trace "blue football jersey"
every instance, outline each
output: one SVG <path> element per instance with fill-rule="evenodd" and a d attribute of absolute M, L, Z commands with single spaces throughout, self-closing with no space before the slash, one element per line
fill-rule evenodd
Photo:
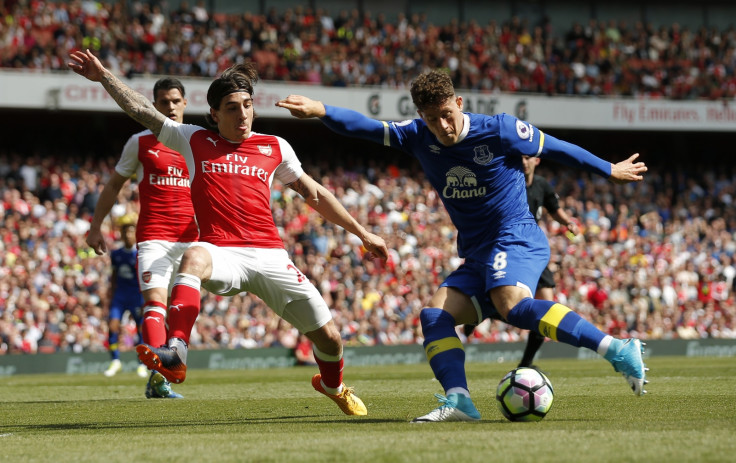
<path fill-rule="evenodd" d="M 451 219 L 458 231 L 458 253 L 460 257 L 471 257 L 478 260 L 488 260 L 491 245 L 506 227 L 528 223 L 535 224 L 527 203 L 525 180 L 521 155 L 538 156 L 541 152 L 543 133 L 533 126 L 507 114 L 489 115 L 464 113 L 465 121 L 463 130 L 454 146 L 442 146 L 421 119 L 387 123 L 390 134 L 390 145 L 417 158 L 430 182 L 438 192 Z"/>
<path fill-rule="evenodd" d="M 127 249 L 123 247 L 111 252 L 111 263 L 116 272 L 116 293 L 133 295 L 141 293 L 140 292 L 136 266 L 137 262 L 137 248 Z"/>
<path fill-rule="evenodd" d="M 352 110 L 325 105 L 325 114 L 321 119 L 329 128 L 344 135 L 361 138 L 398 149 L 416 158 L 422 166 L 426 177 L 438 193 L 458 233 L 458 254 L 467 260 L 448 276 L 441 286 L 453 287 L 476 300 L 479 321 L 488 317 L 499 318 L 488 293 L 495 287 L 508 286 L 527 287 L 530 297 L 534 296 L 539 277 L 549 261 L 550 251 L 547 239 L 529 210 L 522 159 L 523 155 L 538 156 L 592 172 L 607 178 L 611 175 L 612 165 L 582 148 L 547 135 L 530 124 L 507 114 L 489 115 L 464 113 L 463 129 L 453 146 L 442 146 L 421 118 L 399 122 L 376 121 Z"/>

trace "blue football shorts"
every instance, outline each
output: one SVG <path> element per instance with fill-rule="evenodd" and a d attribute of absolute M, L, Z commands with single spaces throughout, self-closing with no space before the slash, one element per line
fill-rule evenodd
<path fill-rule="evenodd" d="M 141 293 L 137 292 L 124 295 L 115 295 L 112 300 L 109 309 L 108 319 L 121 319 L 125 311 L 130 311 L 131 315 L 136 324 L 140 324 L 142 317 L 141 311 L 144 303 Z"/>
<path fill-rule="evenodd" d="M 534 297 L 540 276 L 549 263 L 550 253 L 548 239 L 536 224 L 527 223 L 508 227 L 501 232 L 491 245 L 488 260 L 476 260 L 471 256 L 466 258 L 465 262 L 445 279 L 440 287 L 452 287 L 472 298 L 479 313 L 479 323 L 486 318 L 502 319 L 491 302 L 489 291 L 498 286 L 517 286 L 527 288 L 530 297 Z"/>

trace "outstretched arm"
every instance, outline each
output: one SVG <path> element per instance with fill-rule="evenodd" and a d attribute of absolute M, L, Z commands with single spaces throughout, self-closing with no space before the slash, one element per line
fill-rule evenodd
<path fill-rule="evenodd" d="M 102 224 L 105 218 L 110 212 L 117 199 L 117 197 L 123 185 L 127 182 L 128 178 L 114 172 L 102 191 L 95 207 L 94 215 L 86 239 L 87 244 L 94 249 L 97 255 L 102 255 L 107 251 L 107 247 L 104 236 L 101 231 Z"/>
<path fill-rule="evenodd" d="M 304 173 L 300 178 L 288 186 L 304 197 L 308 204 L 327 220 L 341 227 L 360 238 L 365 248 L 370 252 L 385 260 L 388 256 L 388 249 L 384 241 L 380 236 L 370 233 L 361 225 L 350 214 L 340 203 L 334 195 L 308 175 Z"/>
<path fill-rule="evenodd" d="M 544 136 L 540 136 L 540 152 L 542 156 L 573 167 L 580 168 L 600 175 L 612 182 L 620 184 L 643 180 L 642 174 L 648 170 L 644 162 L 634 162 L 639 155 L 637 152 L 624 161 L 614 164 L 600 158 L 581 147 L 546 134 Z"/>
<path fill-rule="evenodd" d="M 76 51 L 70 54 L 72 62 L 68 62 L 68 67 L 78 74 L 94 82 L 100 82 L 108 93 L 129 116 L 150 130 L 158 137 L 166 117 L 156 109 L 150 101 L 141 94 L 127 86 L 102 65 L 99 61 L 89 50 L 84 51 Z"/>
<path fill-rule="evenodd" d="M 342 135 L 364 139 L 389 146 L 388 133 L 388 124 L 368 117 L 356 111 L 324 104 L 301 95 L 289 95 L 288 97 L 277 102 L 276 106 L 288 109 L 293 116 L 304 119 L 317 117 L 330 129 Z"/>
<path fill-rule="evenodd" d="M 638 158 L 639 154 L 635 153 L 627 159 L 616 164 L 612 164 L 611 173 L 609 180 L 615 183 L 621 184 L 635 181 L 639 181 L 643 179 L 642 174 L 648 170 L 644 162 L 633 162 Z"/>

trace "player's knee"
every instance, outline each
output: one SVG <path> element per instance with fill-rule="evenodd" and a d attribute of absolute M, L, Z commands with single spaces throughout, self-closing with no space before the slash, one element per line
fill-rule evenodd
<path fill-rule="evenodd" d="M 531 298 L 531 294 L 527 288 L 512 286 L 500 286 L 502 287 L 493 288 L 490 292 L 490 297 L 494 307 L 503 320 L 508 320 L 508 316 L 511 310 L 524 301 Z"/>
<path fill-rule="evenodd" d="M 514 314 L 526 313 L 533 308 L 535 299 L 529 297 L 525 297 L 518 301 L 517 303 L 510 307 L 506 306 L 498 310 L 499 314 L 502 316 L 504 321 L 508 321 L 509 316 L 512 310 L 514 311 Z"/>
<path fill-rule="evenodd" d="M 202 278 L 207 268 L 211 266 L 211 258 L 209 252 L 204 247 L 198 246 L 193 246 L 186 250 L 182 257 L 179 269 L 179 273 L 184 273 L 193 275 Z"/>

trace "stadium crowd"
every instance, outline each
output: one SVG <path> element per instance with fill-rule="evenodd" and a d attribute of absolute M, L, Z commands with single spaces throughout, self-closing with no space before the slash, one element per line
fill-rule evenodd
<path fill-rule="evenodd" d="M 736 338 L 736 299 L 734 295 L 736 239 L 735 180 L 729 168 L 667 170 L 666 166 L 650 166 L 661 175 L 649 175 L 642 184 L 620 186 L 546 165 L 542 173 L 548 175 L 563 199 L 564 208 L 580 223 L 583 232 L 571 241 L 549 217 L 540 222 L 552 241 L 552 264 L 557 276 L 556 297 L 609 333 L 646 339 Z M 273 214 L 293 261 L 321 290 L 348 345 L 409 344 L 422 342 L 418 312 L 446 273 L 458 266 L 453 230 L 439 199 L 415 165 L 400 166 L 381 161 L 339 167 L 330 161 L 304 161 L 311 174 L 337 195 L 349 211 L 387 240 L 392 257 L 386 262 L 365 258 L 359 240 L 338 228 L 327 226 L 291 189 L 274 189 Z M 0 191 L 4 207 L 0 231 L 0 353 L 104 351 L 107 337 L 106 314 L 110 255 L 98 256 L 83 241 L 98 193 L 114 166 L 114 160 L 52 159 L 36 155 L 26 158 L 0 151 Z M 193 348 L 247 348 L 276 346 L 295 347 L 299 334 L 271 312 L 263 302 L 247 293 L 227 298 L 204 293 L 202 307 L 191 341 Z M 120 243 L 114 223 L 136 217 L 138 206 L 134 182 L 124 188 L 106 229 L 111 242 Z M 485 321 L 468 342 L 500 342 L 522 340 L 526 334 L 501 322 Z M 120 344 L 130 350 L 136 341 L 134 324 L 127 322 Z"/>
<path fill-rule="evenodd" d="M 472 19 L 463 23 L 451 18 L 444 24 L 431 24 L 423 14 L 387 18 L 386 14 L 343 10 L 333 15 L 324 9 L 314 10 L 307 6 L 280 10 L 270 9 L 268 13 L 216 14 L 207 10 L 202 0 L 164 12 L 158 2 L 121 2 L 9 0 L 0 3 L 0 67 L 65 71 L 69 51 L 87 47 L 104 59 L 108 68 L 121 75 L 149 74 L 187 76 L 214 76 L 235 62 L 248 59 L 257 63 L 263 80 L 284 80 L 330 86 L 370 85 L 404 89 L 415 76 L 429 68 L 447 68 L 452 74 L 456 87 L 482 92 L 525 92 L 584 95 L 623 95 L 678 99 L 733 99 L 736 93 L 736 30 L 732 26 L 724 30 L 705 26 L 692 29 L 676 24 L 662 25 L 591 20 L 586 24 L 554 24 L 547 18 L 535 25 L 516 17 L 480 24 Z"/>
<path fill-rule="evenodd" d="M 552 94 L 628 95 L 670 98 L 733 98 L 736 94 L 736 31 L 618 23 L 575 24 L 563 34 L 555 33 L 569 25 L 529 24 L 516 18 L 482 25 L 470 22 L 431 25 L 420 15 L 395 18 L 344 11 L 335 16 L 306 7 L 265 14 L 212 15 L 198 2 L 164 14 L 156 4 L 133 2 L 133 11 L 124 11 L 124 3 L 19 1 L 0 1 L 0 67 L 65 71 L 68 52 L 82 47 L 94 50 L 118 73 L 211 76 L 242 58 L 257 62 L 263 80 L 289 80 L 329 86 L 373 85 L 404 89 L 415 75 L 431 66 L 450 69 L 458 87 L 485 92 L 540 92 Z M 579 221 L 583 234 L 570 240 L 548 216 L 540 224 L 550 237 L 558 298 L 610 334 L 646 339 L 736 337 L 736 211 L 736 173 L 726 164 L 693 169 L 647 161 L 653 174 L 637 185 L 619 186 L 545 163 L 542 170 L 555 186 L 567 211 Z M 313 177 L 332 190 L 353 215 L 386 239 L 393 254 L 387 262 L 366 259 L 356 238 L 323 223 L 291 189 L 274 190 L 273 215 L 292 259 L 320 288 L 348 345 L 401 344 L 422 343 L 417 314 L 446 273 L 458 266 L 454 231 L 439 200 L 416 165 L 395 165 L 386 160 L 344 166 L 301 158 Z M 117 159 L 67 155 L 55 149 L 23 154 L 0 146 L 0 195 L 3 207 L 0 229 L 0 354 L 13 353 L 105 351 L 109 256 L 98 257 L 83 241 L 99 194 Z M 245 293 L 231 298 L 206 294 L 191 341 L 194 348 L 294 347 L 299 333 L 272 313 L 262 301 Z M 486 321 L 473 334 L 470 342 L 520 341 L 526 334 L 503 323 Z M 137 217 L 138 201 L 135 184 L 126 185 L 112 214 L 116 221 Z M 129 349 L 136 343 L 135 327 L 128 322 L 120 344 Z M 106 230 L 111 243 L 119 238 L 112 221 Z"/>

